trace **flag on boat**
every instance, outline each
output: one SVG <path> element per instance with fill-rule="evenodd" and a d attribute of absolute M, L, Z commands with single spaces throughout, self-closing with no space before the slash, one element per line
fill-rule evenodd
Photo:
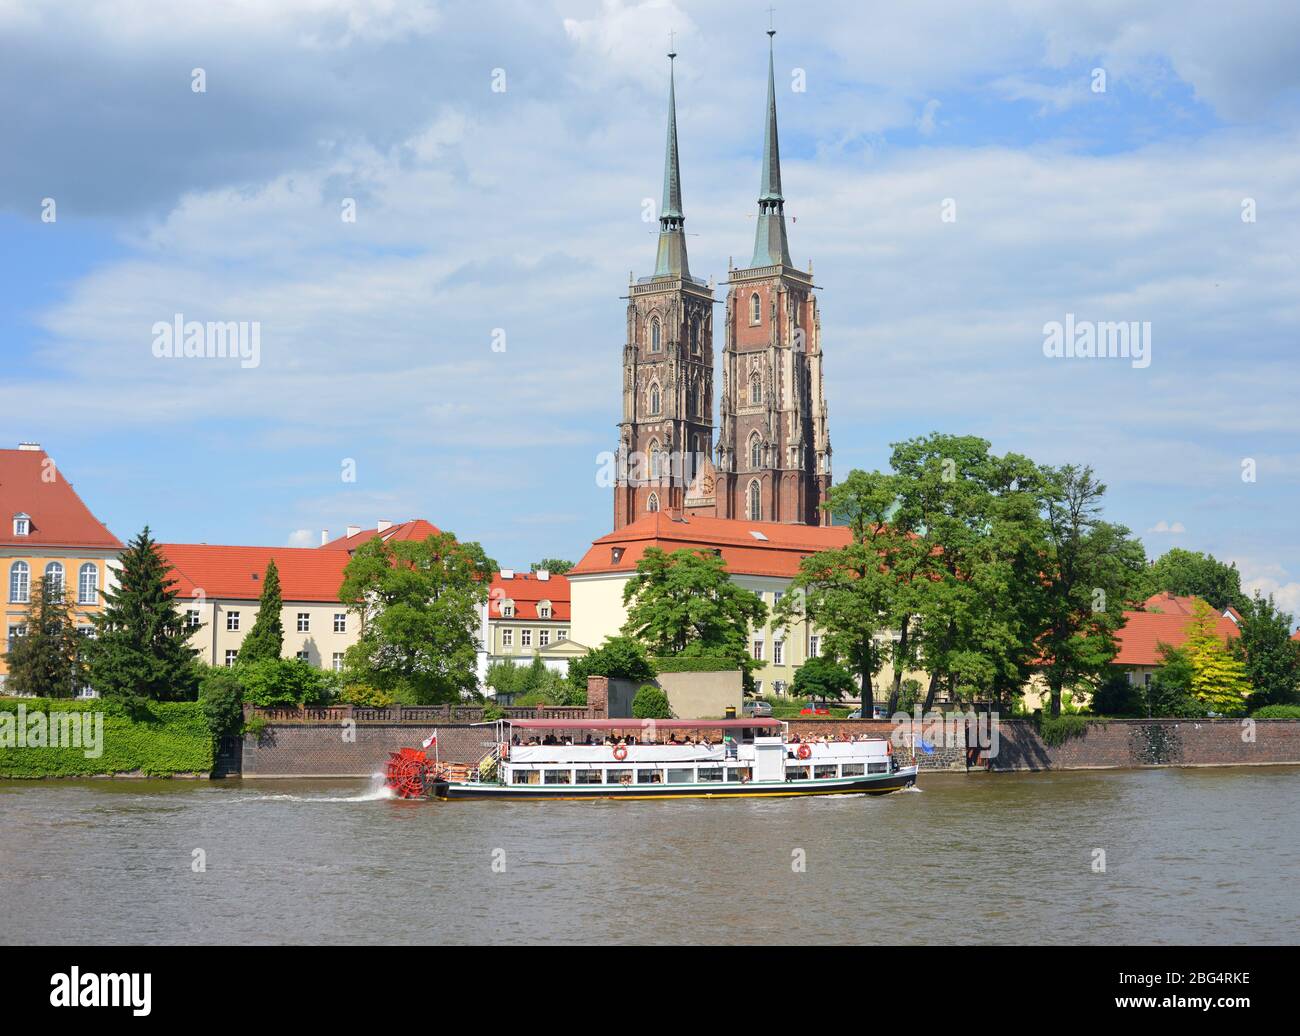
<path fill-rule="evenodd" d="M 437 740 L 437 733 L 436 728 L 429 737 L 422 742 L 422 747 L 426 749 L 435 744 Z"/>
<path fill-rule="evenodd" d="M 928 754 L 933 754 L 935 747 L 923 738 L 918 738 L 916 742 L 917 746 L 918 747 Z"/>

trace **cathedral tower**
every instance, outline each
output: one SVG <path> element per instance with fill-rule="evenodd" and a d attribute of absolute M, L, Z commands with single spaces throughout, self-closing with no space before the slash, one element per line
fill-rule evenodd
<path fill-rule="evenodd" d="M 831 484 L 831 450 L 824 397 L 819 317 L 811 273 L 793 268 L 787 239 L 780 167 L 772 44 L 773 31 L 769 31 L 769 66 L 764 147 L 754 252 L 748 267 L 730 269 L 722 359 L 720 425 L 716 469 L 716 515 L 720 517 L 814 525 L 829 524 L 830 516 L 820 509 Z"/>
<path fill-rule="evenodd" d="M 712 287 L 689 273 L 681 193 L 675 109 L 674 53 L 670 53 L 669 108 L 658 250 L 654 275 L 633 280 L 629 286 L 626 341 L 623 353 L 623 415 L 620 427 L 614 522 L 615 531 L 651 511 L 685 509 L 688 489 L 707 462 L 712 449 L 713 413 Z"/>

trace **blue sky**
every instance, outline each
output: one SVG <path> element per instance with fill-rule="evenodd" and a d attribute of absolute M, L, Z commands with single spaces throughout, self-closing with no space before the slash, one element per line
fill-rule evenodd
<path fill-rule="evenodd" d="M 627 275 L 651 272 L 656 242 L 641 201 L 660 195 L 668 30 L 676 32 L 680 149 L 692 272 L 724 280 L 729 257 L 751 254 L 765 87 L 767 3 L 386 3 L 379 0 L 287 0 L 197 6 L 103 0 L 68 12 L 47 4 L 0 0 L 0 89 L 12 100 L 0 113 L 0 342 L 0 442 L 41 441 L 101 519 L 124 538 L 148 522 L 163 540 L 312 545 L 322 530 L 420 516 L 481 543 L 505 566 L 580 553 L 611 526 L 609 491 L 596 485 L 597 456 L 615 444 Z M 816 263 L 835 471 L 884 466 L 892 442 L 936 430 L 976 434 L 1047 463 L 1088 462 L 1110 486 L 1108 514 L 1141 534 L 1151 556 L 1177 545 L 1237 561 L 1247 581 L 1300 613 L 1300 418 L 1300 8 L 1274 3 L 1025 3 L 990 12 L 967 4 L 810 3 L 776 10 L 776 58 L 784 181 L 794 262 Z M 261 321 L 261 365 L 154 357 L 152 325 L 178 312 L 190 319 Z M 1045 358 L 1042 326 L 1069 313 L 1088 321 L 1151 321 L 1152 364 Z M 41 222 L 42 199 L 55 199 L 57 221 Z M 356 199 L 356 223 L 339 218 L 344 198 Z M 192 69 L 204 69 L 207 92 L 192 91 Z M 940 219 L 944 198 L 956 202 L 956 222 Z"/>

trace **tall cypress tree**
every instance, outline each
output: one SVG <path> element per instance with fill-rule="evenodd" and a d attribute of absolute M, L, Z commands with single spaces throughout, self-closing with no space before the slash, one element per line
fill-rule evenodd
<path fill-rule="evenodd" d="M 265 573 L 257 618 L 244 640 L 237 658 L 242 662 L 281 658 L 283 644 L 282 601 L 281 585 L 275 560 L 270 559 Z"/>
<path fill-rule="evenodd" d="M 199 652 L 189 646 L 189 632 L 177 607 L 176 581 L 167 577 L 168 565 L 146 527 L 119 557 L 118 588 L 104 591 L 105 609 L 95 617 L 96 639 L 87 645 L 91 684 L 102 696 L 120 698 L 135 706 L 143 700 L 193 700 L 197 694 L 198 670 L 194 661 Z"/>
<path fill-rule="evenodd" d="M 72 605 L 65 591 L 46 575 L 35 583 L 26 617 L 26 633 L 15 640 L 11 650 L 4 657 L 9 670 L 6 689 L 15 693 L 52 697 L 71 697 L 86 684 L 86 668 L 81 655 L 82 644 L 76 628 Z"/>

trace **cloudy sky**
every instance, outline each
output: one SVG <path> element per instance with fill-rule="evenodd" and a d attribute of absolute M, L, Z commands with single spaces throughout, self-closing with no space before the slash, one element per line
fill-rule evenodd
<path fill-rule="evenodd" d="M 719 279 L 751 253 L 765 89 L 767 3 L 244 0 L 200 4 L 106 0 L 82 6 L 0 0 L 0 343 L 0 442 L 41 441 L 101 518 L 123 539 L 148 522 L 162 540 L 314 545 L 322 530 L 420 516 L 484 545 L 504 566 L 580 553 L 611 526 L 611 494 L 596 484 L 597 456 L 615 445 L 626 278 L 651 272 L 656 241 L 642 201 L 660 194 L 669 30 L 675 32 L 684 199 L 693 273 Z M 776 62 L 787 215 L 795 264 L 816 263 L 836 472 L 885 466 L 891 442 L 933 431 L 976 434 L 1047 463 L 1091 463 L 1109 486 L 1109 515 L 1140 533 L 1151 556 L 1178 545 L 1237 561 L 1247 580 L 1300 614 L 1300 360 L 1300 7 L 1272 2 L 1058 2 L 877 4 L 850 0 L 776 8 Z M 153 325 L 184 319 L 261 322 L 260 364 L 155 357 Z M 1044 357 L 1043 325 L 1075 320 L 1151 322 L 1151 364 Z"/>

